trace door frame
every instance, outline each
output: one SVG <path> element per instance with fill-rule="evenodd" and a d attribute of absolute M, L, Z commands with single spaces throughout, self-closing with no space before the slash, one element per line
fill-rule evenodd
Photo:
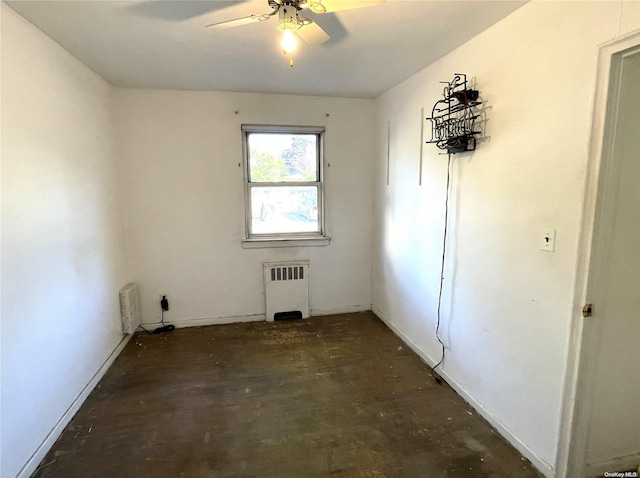
<path fill-rule="evenodd" d="M 556 477 L 563 478 L 585 476 L 586 464 L 588 421 L 592 405 L 589 386 L 595 374 L 595 364 L 590 354 L 598 340 L 594 321 L 598 320 L 598 305 L 594 304 L 593 317 L 583 318 L 582 309 L 585 304 L 592 302 L 597 290 L 601 269 L 602 251 L 610 233 L 609 227 L 598 227 L 607 224 L 606 210 L 615 197 L 617 189 L 612 182 L 616 166 L 613 155 L 615 124 L 623 58 L 628 50 L 640 48 L 640 30 L 601 45 L 599 49 L 595 96 L 587 166 L 584 184 L 584 197 L 573 303 L 570 337 L 556 465 Z"/>

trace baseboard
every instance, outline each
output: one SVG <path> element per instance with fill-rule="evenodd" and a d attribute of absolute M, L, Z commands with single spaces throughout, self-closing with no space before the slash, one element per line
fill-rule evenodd
<path fill-rule="evenodd" d="M 96 372 L 91 379 L 59 420 L 40 445 L 25 464 L 15 478 L 29 478 L 37 468 L 66 427 L 79 409 L 118 356 L 130 339 L 132 335 L 125 335 L 102 365 Z"/>
<path fill-rule="evenodd" d="M 623 472 L 633 470 L 637 470 L 640 466 L 640 452 L 632 454 L 614 458 L 602 462 L 586 465 L 586 474 L 588 478 L 602 476 L 607 472 L 611 473 L 616 472 Z M 624 476 L 624 474 L 619 476 Z"/>
<path fill-rule="evenodd" d="M 246 322 L 265 321 L 265 314 L 251 314 L 253 315 L 232 316 L 205 318 L 178 320 L 172 320 L 166 319 L 164 323 L 173 325 L 177 328 L 195 327 L 202 326 L 228 324 Z M 310 316 L 332 315 L 348 313 L 361 312 L 371 310 L 371 304 L 366 304 L 333 309 L 310 309 Z M 145 329 L 152 330 L 163 325 L 159 322 L 141 324 Z"/>
<path fill-rule="evenodd" d="M 169 324 L 173 325 L 177 328 L 195 327 L 213 325 L 217 325 L 237 323 L 245 322 L 264 321 L 265 319 L 265 314 L 251 314 L 253 315 L 231 316 L 206 318 L 202 318 L 178 320 L 165 319 L 165 324 Z M 153 323 L 144 323 L 140 325 L 148 330 L 152 330 L 163 325 L 159 322 Z"/>
<path fill-rule="evenodd" d="M 310 316 L 316 316 L 333 315 L 351 313 L 362 312 L 371 310 L 371 304 L 364 305 L 360 305 L 350 306 L 340 308 L 328 309 L 310 309 Z"/>
<path fill-rule="evenodd" d="M 438 371 L 440 375 L 469 405 L 475 409 L 477 413 L 490 423 L 501 435 L 525 457 L 530 460 L 534 467 L 546 477 L 551 478 L 555 475 L 553 467 L 527 447 L 523 442 L 486 409 L 469 393 L 444 371 L 440 369 Z M 399 329 L 373 304 L 371 307 L 372 312 L 381 320 L 429 366 L 432 367 L 437 363 L 430 357 L 424 351 Z"/>

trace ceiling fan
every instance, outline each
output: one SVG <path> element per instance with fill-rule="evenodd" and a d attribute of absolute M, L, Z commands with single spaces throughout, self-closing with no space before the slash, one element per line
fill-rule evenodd
<path fill-rule="evenodd" d="M 255 14 L 234 19 L 210 24 L 204 28 L 229 28 L 267 20 L 278 14 L 278 29 L 283 32 L 281 45 L 285 54 L 292 54 L 298 44 L 294 32 L 307 43 L 312 45 L 325 43 L 330 37 L 318 24 L 311 19 L 299 16 L 299 12 L 307 10 L 317 14 L 329 13 L 344 10 L 368 7 L 384 3 L 387 0 L 266 0 L 272 11 L 264 14 Z M 293 57 L 291 57 L 289 66 L 293 66 Z"/>

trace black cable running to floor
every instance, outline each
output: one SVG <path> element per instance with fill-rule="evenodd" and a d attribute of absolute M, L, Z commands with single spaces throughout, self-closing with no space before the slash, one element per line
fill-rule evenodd
<path fill-rule="evenodd" d="M 153 332 L 148 330 L 143 325 L 138 325 L 138 328 L 143 330 L 145 332 L 150 335 L 154 334 L 158 334 L 175 330 L 175 326 L 171 324 L 165 324 L 164 320 L 164 316 L 165 306 L 168 310 L 168 303 L 164 295 L 161 304 L 161 327 L 156 328 Z"/>
<path fill-rule="evenodd" d="M 161 303 L 160 301 L 161 309 L 161 327 L 156 328 L 154 331 L 155 334 L 158 334 L 175 330 L 175 326 L 171 324 L 166 325 L 164 321 L 164 314 L 165 310 L 168 310 L 169 306 L 166 296 L 162 296 Z"/>
<path fill-rule="evenodd" d="M 152 332 L 147 329 L 143 326 L 142 325 L 138 325 L 138 328 L 141 329 L 145 332 L 150 335 L 153 334 Z"/>
<path fill-rule="evenodd" d="M 431 368 L 432 375 L 437 384 L 441 384 L 442 380 L 439 375 L 435 372 L 436 368 L 443 363 L 445 356 L 445 346 L 440 337 L 439 332 L 441 321 L 441 308 L 444 278 L 444 274 L 446 251 L 448 223 L 450 187 L 451 163 L 452 154 L 450 152 L 448 155 L 446 188 L 445 211 L 443 236 L 442 257 L 438 298 L 437 313 L 437 318 L 436 337 L 441 346 L 441 357 L 438 363 Z"/>

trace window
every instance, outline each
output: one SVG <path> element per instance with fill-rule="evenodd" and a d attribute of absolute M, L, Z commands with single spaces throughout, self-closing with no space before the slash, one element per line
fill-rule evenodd
<path fill-rule="evenodd" d="M 323 207 L 324 192 L 323 181 L 323 146 L 324 128 L 316 127 L 283 127 L 243 125 L 245 176 L 245 199 L 247 238 L 246 242 L 270 242 L 272 246 L 283 245 L 292 245 L 290 241 L 298 241 L 303 245 L 310 242 L 327 243 L 328 239 L 325 233 Z"/>

